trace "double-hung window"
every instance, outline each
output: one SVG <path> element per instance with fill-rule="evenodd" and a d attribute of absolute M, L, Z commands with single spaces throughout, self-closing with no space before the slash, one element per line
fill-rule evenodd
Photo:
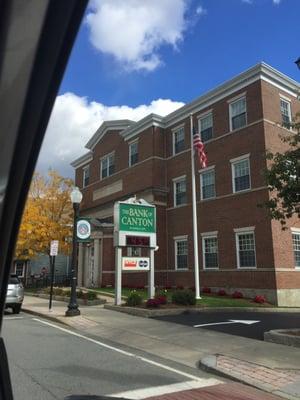
<path fill-rule="evenodd" d="M 235 229 L 236 246 L 237 256 L 237 264 L 238 268 L 256 268 L 256 256 L 255 243 L 254 226 L 249 228 L 241 228 Z"/>
<path fill-rule="evenodd" d="M 201 137 L 202 142 L 205 142 L 213 138 L 213 118 L 212 113 L 210 113 L 204 116 L 199 119 L 199 130 Z"/>
<path fill-rule="evenodd" d="M 202 200 L 206 199 L 213 198 L 216 196 L 215 185 L 215 172 L 214 167 L 210 167 L 210 169 L 206 171 L 200 172 L 200 176 L 201 194 L 201 198 Z"/>
<path fill-rule="evenodd" d="M 178 270 L 183 270 L 188 269 L 188 245 L 187 236 L 183 236 L 183 237 L 174 238 L 175 240 L 175 268 Z"/>
<path fill-rule="evenodd" d="M 101 159 L 101 179 L 103 179 L 110 176 L 115 173 L 115 168 L 114 153 L 113 153 L 106 156 Z"/>
<path fill-rule="evenodd" d="M 202 234 L 202 242 L 203 264 L 203 268 L 206 269 L 217 269 L 218 267 L 218 243 L 217 232 L 214 232 L 210 233 Z"/>
<path fill-rule="evenodd" d="M 292 227 L 292 237 L 294 256 L 295 262 L 295 266 L 296 268 L 300 268 L 300 229 L 295 229 L 294 231 Z"/>
<path fill-rule="evenodd" d="M 185 149 L 185 140 L 184 127 L 180 127 L 179 129 L 173 131 L 173 155 L 179 153 Z"/>
<path fill-rule="evenodd" d="M 234 101 L 229 104 L 230 124 L 230 131 L 244 127 L 247 123 L 246 102 L 246 97 L 242 97 L 237 100 Z"/>
<path fill-rule="evenodd" d="M 282 119 L 282 123 L 284 127 L 290 128 L 292 120 L 291 113 L 291 103 L 288 101 L 284 99 L 280 98 L 280 107 Z"/>
<path fill-rule="evenodd" d="M 138 141 L 136 141 L 129 144 L 129 166 L 132 166 L 138 162 Z"/>
<path fill-rule="evenodd" d="M 174 207 L 182 205 L 187 203 L 186 186 L 186 176 L 181 176 L 183 177 L 175 178 L 173 181 L 174 201 Z"/>
<path fill-rule="evenodd" d="M 250 171 L 250 164 L 249 155 L 244 156 L 234 159 L 230 160 L 232 169 L 232 181 L 233 191 L 234 193 L 250 189 L 251 188 Z"/>
<path fill-rule="evenodd" d="M 88 165 L 83 168 L 83 188 L 87 186 L 89 184 L 90 176 L 90 166 Z"/>

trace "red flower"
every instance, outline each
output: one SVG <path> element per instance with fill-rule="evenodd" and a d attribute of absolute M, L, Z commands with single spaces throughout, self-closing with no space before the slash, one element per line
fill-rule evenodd
<path fill-rule="evenodd" d="M 237 291 L 236 291 L 232 294 L 232 298 L 238 298 L 236 299 L 240 298 L 243 298 L 243 294 L 241 292 Z"/>
<path fill-rule="evenodd" d="M 254 299 L 254 302 L 259 303 L 261 304 L 266 302 L 266 298 L 262 295 L 256 295 Z"/>
<path fill-rule="evenodd" d="M 154 298 L 156 299 L 148 299 L 146 303 L 146 307 L 149 308 L 158 308 L 160 305 L 161 304 L 158 299 Z"/>
<path fill-rule="evenodd" d="M 227 295 L 225 290 L 224 289 L 220 289 L 218 292 L 218 295 L 221 296 L 226 296 Z"/>

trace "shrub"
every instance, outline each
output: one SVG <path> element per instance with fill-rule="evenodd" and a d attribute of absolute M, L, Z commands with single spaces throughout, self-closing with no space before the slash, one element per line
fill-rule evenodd
<path fill-rule="evenodd" d="M 62 288 L 53 288 L 53 294 L 57 296 L 65 295 L 64 294 L 64 292 Z"/>
<path fill-rule="evenodd" d="M 188 290 L 177 290 L 179 291 L 175 291 L 172 296 L 172 303 L 180 305 L 195 305 L 196 303 L 195 295 L 192 291 Z"/>
<path fill-rule="evenodd" d="M 63 296 L 68 297 L 70 297 L 71 293 L 71 290 L 69 289 L 63 291 Z"/>
<path fill-rule="evenodd" d="M 127 300 L 126 305 L 128 306 L 132 306 L 132 307 L 140 305 L 142 303 L 142 299 L 141 295 L 134 291 L 132 292 L 131 292 L 127 298 Z"/>
<path fill-rule="evenodd" d="M 226 296 L 227 294 L 225 290 L 223 289 L 219 289 L 218 294 L 220 296 Z"/>
<path fill-rule="evenodd" d="M 158 298 L 153 298 L 155 299 L 148 299 L 146 303 L 146 307 L 149 308 L 159 308 L 160 304 L 161 304 Z"/>
<path fill-rule="evenodd" d="M 211 288 L 207 287 L 205 287 L 202 289 L 202 293 L 205 294 L 210 294 L 211 292 Z"/>
<path fill-rule="evenodd" d="M 84 294 L 82 290 L 81 289 L 77 291 L 76 290 L 76 294 L 77 298 L 81 299 L 84 298 Z"/>
<path fill-rule="evenodd" d="M 163 305 L 167 304 L 167 296 L 162 294 L 159 294 L 155 296 L 155 300 L 157 300 L 159 304 Z"/>
<path fill-rule="evenodd" d="M 266 300 L 264 296 L 262 295 L 256 295 L 254 299 L 254 302 L 257 303 L 261 304 L 266 302 Z"/>
<path fill-rule="evenodd" d="M 232 298 L 237 298 L 235 299 L 243 298 L 243 294 L 241 292 L 237 291 L 236 291 L 232 294 Z"/>

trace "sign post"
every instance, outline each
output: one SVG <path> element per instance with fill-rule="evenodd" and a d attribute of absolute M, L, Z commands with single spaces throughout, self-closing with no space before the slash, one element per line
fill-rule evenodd
<path fill-rule="evenodd" d="M 50 260 L 51 280 L 50 290 L 49 303 L 49 309 L 50 311 L 52 307 L 53 287 L 54 280 L 55 262 L 55 258 L 58 254 L 58 250 L 59 242 L 58 240 L 52 240 L 50 244 Z"/>
<path fill-rule="evenodd" d="M 142 199 L 138 200 L 134 197 L 122 202 L 116 202 L 114 208 L 114 235 L 115 257 L 115 304 L 120 306 L 121 302 L 122 276 L 122 271 L 129 272 L 148 272 L 148 294 L 149 298 L 154 298 L 155 293 L 154 278 L 154 251 L 157 247 L 156 242 L 156 209 L 154 205 L 148 203 Z M 137 247 L 147 248 L 150 253 L 150 257 L 122 257 L 122 248 Z"/>

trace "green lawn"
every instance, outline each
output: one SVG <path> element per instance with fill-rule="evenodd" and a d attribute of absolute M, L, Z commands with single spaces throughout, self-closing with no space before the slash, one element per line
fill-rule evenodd
<path fill-rule="evenodd" d="M 201 307 L 252 307 L 271 306 L 268 304 L 258 304 L 253 302 L 249 299 L 234 299 L 228 296 L 202 295 L 200 300 L 197 300 L 197 305 Z M 96 288 L 92 290 L 100 294 L 103 293 L 113 296 L 114 294 L 114 288 Z M 146 289 L 135 289 L 135 291 L 141 295 L 144 300 L 147 300 L 148 297 Z M 133 289 L 126 288 L 122 288 L 122 296 L 127 297 Z M 168 290 L 166 293 L 169 301 L 170 301 L 172 296 L 173 290 Z"/>

